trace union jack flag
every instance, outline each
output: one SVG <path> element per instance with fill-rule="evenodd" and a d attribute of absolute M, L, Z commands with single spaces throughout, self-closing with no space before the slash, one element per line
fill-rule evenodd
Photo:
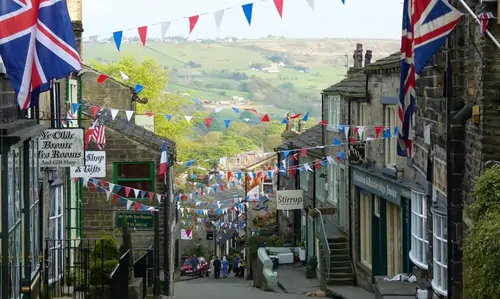
<path fill-rule="evenodd" d="M 47 83 L 51 80 L 65 77 L 71 73 L 79 71 L 82 67 L 80 58 L 76 48 L 76 43 L 65 0 L 1 0 L 0 11 L 0 55 L 3 59 L 13 87 L 17 95 L 19 107 L 24 110 L 30 106 L 32 92 L 45 92 L 51 86 Z"/>
<path fill-rule="evenodd" d="M 412 142 L 410 134 L 412 119 L 415 107 L 415 93 L 416 79 L 432 56 L 436 54 L 441 46 L 460 20 L 462 14 L 444 0 L 404 0 L 402 27 L 401 54 L 401 68 L 400 89 L 398 113 L 399 140 L 398 145 L 398 156 L 413 158 L 412 147 Z"/>

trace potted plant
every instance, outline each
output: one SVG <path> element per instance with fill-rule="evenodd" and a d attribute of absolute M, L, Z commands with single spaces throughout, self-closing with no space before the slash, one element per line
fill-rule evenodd
<path fill-rule="evenodd" d="M 298 243 L 299 247 L 299 260 L 303 263 L 307 262 L 306 261 L 306 256 L 305 243 L 306 242 L 302 241 Z"/>
<path fill-rule="evenodd" d="M 316 278 L 316 272 L 318 264 L 317 257 L 314 255 L 308 259 L 306 266 L 306 278 Z"/>

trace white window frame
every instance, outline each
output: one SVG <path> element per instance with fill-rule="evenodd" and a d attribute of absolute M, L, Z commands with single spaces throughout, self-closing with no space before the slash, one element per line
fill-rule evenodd
<path fill-rule="evenodd" d="M 446 162 L 443 160 L 436 157 L 434 157 L 433 162 L 433 180 L 434 178 L 433 184 L 435 191 L 439 192 L 445 196 L 447 195 L 446 192 L 446 166 Z M 439 165 L 440 163 L 443 168 L 444 176 L 444 186 L 438 186 L 439 181 L 435 179 L 438 178 L 440 170 L 438 168 L 438 163 Z"/>
<path fill-rule="evenodd" d="M 412 262 L 421 269 L 427 270 L 428 268 L 427 252 L 429 243 L 427 239 L 427 204 L 425 194 L 419 191 L 411 190 L 411 249 L 409 253 L 409 257 Z"/>
<path fill-rule="evenodd" d="M 366 126 L 368 123 L 368 104 L 366 103 L 360 103 L 359 106 L 359 118 L 358 122 L 360 126 Z"/>
<path fill-rule="evenodd" d="M 41 230 L 39 226 L 39 220 L 41 215 L 38 189 L 40 172 L 39 171 L 39 161 L 37 156 L 38 150 L 38 138 L 36 139 L 32 139 L 29 144 L 29 151 L 30 187 L 29 193 L 30 199 L 29 213 L 30 221 L 30 247 L 29 251 L 31 256 L 31 278 L 33 278 L 38 272 L 40 265 L 40 257 L 41 251 L 40 240 Z"/>
<path fill-rule="evenodd" d="M 394 168 L 396 164 L 397 152 L 397 147 L 396 138 L 393 136 L 394 132 L 394 128 L 397 124 L 397 105 L 384 105 L 384 121 L 385 129 L 390 130 L 391 138 L 385 138 L 385 161 L 386 167 Z"/>
<path fill-rule="evenodd" d="M 338 186 L 339 183 L 338 178 L 338 173 L 339 173 L 338 169 L 339 165 L 335 162 L 328 166 L 328 188 L 327 201 L 333 205 L 337 207 L 338 207 L 339 203 Z"/>
<path fill-rule="evenodd" d="M 56 186 L 52 186 L 51 201 L 54 201 L 55 209 L 55 213 L 53 215 L 52 206 L 49 207 L 49 227 L 48 225 L 50 242 L 49 253 L 49 257 L 47 257 L 50 263 L 49 267 L 52 268 L 52 274 L 49 280 L 49 284 L 56 282 L 62 278 L 64 274 L 64 198 L 64 193 L 63 184 Z M 50 230 L 54 230 L 55 235 L 50 236 Z"/>
<path fill-rule="evenodd" d="M 441 215 L 433 212 L 433 278 L 431 284 L 434 291 L 440 295 L 447 296 L 447 285 L 448 283 L 447 278 L 448 274 L 447 263 L 447 225 L 446 227 L 447 220 L 447 216 Z"/>
<path fill-rule="evenodd" d="M 327 190 L 326 186 L 327 180 L 329 178 L 320 178 L 321 174 L 325 175 L 325 166 L 324 168 L 323 166 L 319 168 L 321 169 L 315 170 L 314 176 L 315 174 L 315 188 L 315 197 L 322 202 L 325 202 L 325 200 L 327 196 Z"/>
<path fill-rule="evenodd" d="M 337 96 L 327 96 L 327 104 L 328 110 L 327 108 L 328 113 L 327 118 L 327 125 L 326 127 L 328 131 L 339 132 L 339 128 L 338 127 L 340 124 L 340 108 L 341 98 L 338 94 Z"/>
<path fill-rule="evenodd" d="M 360 196 L 359 200 L 360 204 L 360 244 L 360 262 L 366 267 L 371 270 L 372 268 L 372 198 L 371 194 L 364 192 L 360 192 Z"/>
<path fill-rule="evenodd" d="M 306 192 L 308 191 L 309 177 L 309 171 L 306 169 L 305 169 L 303 165 L 310 162 L 307 156 L 305 157 L 300 157 L 300 163 L 299 167 L 302 167 L 303 171 L 300 171 L 299 175 L 300 185 L 300 189 L 301 189 Z"/>

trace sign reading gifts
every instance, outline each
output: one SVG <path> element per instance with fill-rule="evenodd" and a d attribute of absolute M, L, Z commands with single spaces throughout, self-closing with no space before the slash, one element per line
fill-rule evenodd
<path fill-rule="evenodd" d="M 84 166 L 84 136 L 83 129 L 77 128 L 73 129 L 50 129 L 43 131 L 39 137 L 39 148 L 38 152 L 40 167 L 67 167 Z"/>
<path fill-rule="evenodd" d="M 388 179 L 384 179 L 373 176 L 361 171 L 354 169 L 352 171 L 352 183 L 357 186 L 376 195 L 386 199 L 395 204 L 400 205 L 402 196 L 409 197 L 409 191 L 404 187 L 392 182 Z"/>
<path fill-rule="evenodd" d="M 70 176 L 74 178 L 88 177 L 101 178 L 106 177 L 106 151 L 85 151 L 85 166 L 70 167 Z"/>

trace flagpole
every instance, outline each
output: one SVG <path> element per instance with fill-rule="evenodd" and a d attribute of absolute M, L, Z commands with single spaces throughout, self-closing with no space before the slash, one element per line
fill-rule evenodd
<path fill-rule="evenodd" d="M 169 182 L 171 179 L 170 174 L 171 168 L 168 164 L 167 171 L 163 177 L 163 192 L 164 196 L 163 201 L 163 210 L 164 226 L 163 230 L 164 236 L 163 244 L 164 266 L 163 264 L 164 272 L 164 281 L 163 294 L 167 296 L 171 296 L 170 283 L 170 233 L 170 197 L 172 196 Z"/>
<path fill-rule="evenodd" d="M 478 17 L 466 3 L 464 0 L 458 0 L 461 4 L 474 19 L 479 25 L 481 25 L 481 21 Z M 493 36 L 489 30 L 486 30 L 485 33 L 492 41 L 499 50 L 500 48 L 500 44 L 497 39 Z"/>

